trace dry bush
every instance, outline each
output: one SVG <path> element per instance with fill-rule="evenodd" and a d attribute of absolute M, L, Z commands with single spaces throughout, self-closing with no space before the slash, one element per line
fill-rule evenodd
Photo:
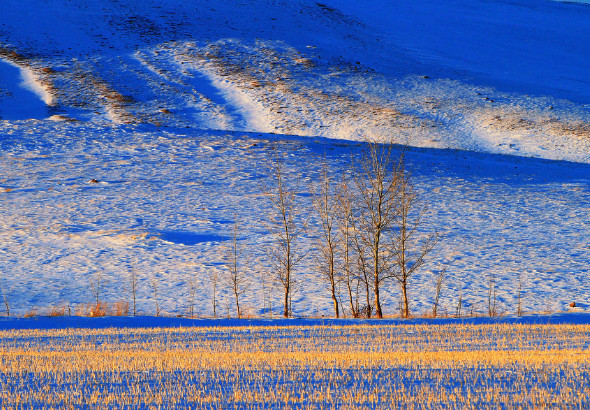
<path fill-rule="evenodd" d="M 112 314 L 116 316 L 128 316 L 129 314 L 129 303 L 125 301 L 120 301 L 116 302 L 112 305 L 111 310 Z"/>
<path fill-rule="evenodd" d="M 49 308 L 48 313 L 47 311 L 47 316 L 54 317 L 64 316 L 69 315 L 70 311 L 69 306 L 65 304 L 61 304 L 63 305 L 56 306 Z"/>
<path fill-rule="evenodd" d="M 89 303 L 84 306 L 81 313 L 81 316 L 97 317 L 101 317 L 105 316 L 109 314 L 109 309 L 107 303 L 102 301 L 97 302 L 99 303 Z"/>

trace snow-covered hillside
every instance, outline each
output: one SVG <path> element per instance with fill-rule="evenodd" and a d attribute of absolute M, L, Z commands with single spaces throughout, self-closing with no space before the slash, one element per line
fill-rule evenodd
<path fill-rule="evenodd" d="M 129 273 L 138 272 L 140 309 L 153 313 L 155 282 L 160 304 L 167 313 L 186 313 L 192 277 L 197 279 L 197 312 L 211 315 L 209 273 L 225 269 L 222 262 L 235 216 L 239 216 L 253 284 L 245 299 L 251 314 L 262 314 L 260 273 L 269 269 L 264 246 L 271 240 L 265 221 L 269 208 L 260 188 L 269 177 L 264 168 L 271 148 L 277 140 L 287 158 L 290 179 L 298 181 L 305 207 L 309 183 L 318 178 L 320 157 L 325 154 L 334 173 L 346 168 L 364 140 L 390 141 L 410 146 L 407 163 L 429 211 L 426 227 L 443 233 L 437 259 L 411 283 L 412 308 L 417 313 L 431 308 L 435 273 L 451 260 L 442 299 L 448 311 L 453 310 L 461 293 L 465 304 L 483 312 L 490 277 L 496 277 L 500 308 L 515 310 L 520 272 L 527 310 L 562 310 L 571 300 L 583 304 L 590 299 L 590 79 L 589 5 L 541 0 L 451 2 L 429 0 L 414 2 L 339 0 L 262 0 L 238 2 L 224 0 L 108 1 L 4 0 L 0 4 L 0 285 L 17 313 L 63 303 L 81 304 L 93 300 L 92 284 L 100 277 L 104 300 L 130 299 Z M 300 268 L 293 309 L 302 315 L 330 314 L 330 300 L 311 257 Z M 385 295 L 386 313 L 396 312 L 399 296 L 393 283 Z M 301 246 L 311 248 L 314 239 L 310 233 Z"/>

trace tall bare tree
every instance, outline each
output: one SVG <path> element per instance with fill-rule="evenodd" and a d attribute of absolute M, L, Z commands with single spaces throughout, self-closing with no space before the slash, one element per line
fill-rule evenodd
<path fill-rule="evenodd" d="M 339 319 L 340 313 L 339 302 L 337 296 L 337 289 L 340 279 L 337 269 L 336 263 L 340 237 L 337 223 L 338 219 L 338 209 L 336 205 L 336 196 L 333 190 L 332 183 L 332 179 L 329 174 L 327 161 L 324 157 L 322 165 L 322 174 L 318 189 L 314 194 L 314 203 L 320 224 L 320 234 L 317 241 L 317 245 L 320 252 L 319 269 L 329 286 L 333 303 L 335 317 Z"/>
<path fill-rule="evenodd" d="M 271 227 L 274 238 L 274 245 L 268 249 L 268 255 L 276 276 L 277 281 L 282 288 L 284 305 L 283 313 L 284 317 L 291 317 L 291 295 L 296 281 L 294 275 L 296 266 L 304 256 L 298 249 L 298 241 L 305 229 L 306 221 L 298 221 L 299 212 L 295 188 L 289 185 L 285 171 L 284 160 L 276 147 L 272 151 L 269 163 L 269 170 L 273 183 L 263 187 L 265 194 L 272 204 L 274 212 L 271 216 Z"/>
<path fill-rule="evenodd" d="M 342 263 L 343 279 L 346 287 L 351 313 L 353 317 L 359 317 L 359 303 L 358 298 L 359 278 L 355 275 L 356 269 L 354 249 L 354 237 L 353 200 L 346 174 L 342 174 L 342 178 L 337 190 L 337 205 L 339 222 L 338 227 L 341 239 L 340 243 Z M 369 306 L 371 299 L 367 299 Z"/>
<path fill-rule="evenodd" d="M 369 318 L 372 316 L 374 307 L 372 299 L 372 292 L 374 280 L 373 279 L 373 272 L 370 263 L 371 256 L 370 252 L 362 241 L 363 235 L 361 230 L 355 227 L 352 238 L 353 242 L 352 242 L 355 253 L 354 254 L 356 262 L 356 278 L 363 285 L 365 293 L 366 303 L 362 311 L 359 311 L 359 315 Z"/>
<path fill-rule="evenodd" d="M 355 181 L 359 211 L 356 217 L 356 231 L 358 239 L 359 257 L 368 259 L 360 261 L 365 265 L 370 266 L 373 291 L 375 315 L 379 318 L 383 317 L 380 294 L 383 283 L 393 276 L 391 268 L 391 242 L 388 237 L 395 224 L 398 214 L 398 206 L 401 170 L 391 144 L 379 144 L 375 142 L 369 142 L 363 152 L 359 169 L 355 177 Z"/>
<path fill-rule="evenodd" d="M 363 240 L 363 233 L 360 215 L 363 211 L 363 207 L 358 205 L 363 202 L 360 199 L 354 183 L 351 185 L 347 175 L 343 173 L 338 192 L 338 200 L 341 235 L 342 239 L 344 274 L 352 313 L 354 317 L 371 317 L 373 306 L 371 290 L 373 286 L 372 273 L 370 265 L 370 255 L 367 247 Z M 365 307 L 359 308 L 359 288 L 361 283 L 366 297 Z M 359 176 L 353 173 L 354 179 Z"/>
<path fill-rule="evenodd" d="M 230 287 L 235 299 L 236 311 L 239 319 L 242 317 L 242 310 L 240 306 L 240 297 L 247 291 L 251 284 L 240 264 L 242 259 L 242 251 L 238 242 L 239 230 L 239 222 L 236 215 L 234 223 L 231 244 L 226 257 L 227 270 L 224 277 L 226 284 Z"/>
<path fill-rule="evenodd" d="M 391 272 L 401 287 L 403 308 L 401 313 L 407 319 L 410 315 L 408 292 L 408 281 L 428 260 L 428 256 L 438 241 L 437 233 L 422 235 L 419 229 L 421 227 L 426 209 L 420 202 L 408 172 L 406 172 L 403 154 L 399 159 L 398 164 L 398 214 L 396 220 L 394 245 L 395 267 Z"/>

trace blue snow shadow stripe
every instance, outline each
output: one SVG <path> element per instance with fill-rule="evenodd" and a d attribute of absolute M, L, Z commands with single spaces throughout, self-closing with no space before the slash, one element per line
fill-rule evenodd
<path fill-rule="evenodd" d="M 198 233 L 186 231 L 161 231 L 154 233 L 152 237 L 159 239 L 162 241 L 170 243 L 188 246 L 193 246 L 200 243 L 211 242 L 220 242 L 229 240 L 231 237 L 210 233 Z"/>
<path fill-rule="evenodd" d="M 90 317 L 70 316 L 52 317 L 42 316 L 27 318 L 5 317 L 0 318 L 0 330 L 53 329 L 96 329 L 119 328 L 171 328 L 194 327 L 237 327 L 260 326 L 277 327 L 300 326 L 346 326 L 367 325 L 378 326 L 429 325 L 483 325 L 506 324 L 535 325 L 586 325 L 590 324 L 590 312 L 562 313 L 548 315 L 510 316 L 499 318 L 480 317 L 472 318 L 402 319 L 353 319 L 313 318 L 239 319 L 232 318 L 222 319 L 194 319 L 179 317 L 131 316 L 120 316 Z"/>

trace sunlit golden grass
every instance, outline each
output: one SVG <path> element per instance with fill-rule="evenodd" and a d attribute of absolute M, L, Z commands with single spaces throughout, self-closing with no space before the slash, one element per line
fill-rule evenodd
<path fill-rule="evenodd" d="M 583 408 L 590 405 L 590 326 L 514 325 L 409 325 L 400 326 L 360 325 L 356 326 L 222 327 L 162 329 L 81 329 L 9 331 L 0 332 L 0 401 L 4 406 L 47 407 L 89 406 L 101 408 L 136 407 L 310 408 L 339 406 L 345 408 L 425 408 L 566 407 Z"/>

